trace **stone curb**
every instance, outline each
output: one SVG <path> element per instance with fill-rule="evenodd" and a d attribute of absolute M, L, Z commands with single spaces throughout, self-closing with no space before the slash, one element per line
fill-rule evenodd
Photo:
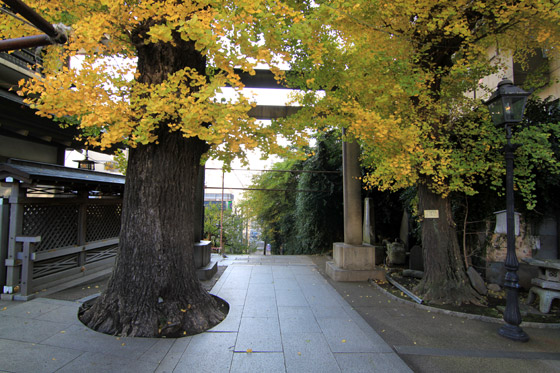
<path fill-rule="evenodd" d="M 389 292 L 370 279 L 367 281 L 392 299 L 401 303 L 412 305 L 416 308 L 432 312 L 474 320 L 499 324 L 504 323 L 503 319 L 494 318 L 489 316 L 477 315 L 460 312 L 442 309 L 421 304 L 398 297 Z M 526 322 L 522 322 L 521 326 L 526 327 L 544 329 L 560 329 L 560 323 L 548 323 Z"/>

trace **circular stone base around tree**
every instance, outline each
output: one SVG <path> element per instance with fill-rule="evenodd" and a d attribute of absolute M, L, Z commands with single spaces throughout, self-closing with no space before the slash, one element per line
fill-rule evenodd
<path fill-rule="evenodd" d="M 223 299 L 212 294 L 210 294 L 215 300 L 219 310 L 224 314 L 224 318 L 220 322 L 224 320 L 227 316 L 229 312 L 230 307 L 228 302 Z M 81 315 L 87 310 L 93 306 L 96 301 L 97 301 L 98 297 L 95 297 L 84 302 L 80 307 L 78 311 L 78 318 L 81 322 Z M 206 330 L 201 331 L 197 333 L 190 334 L 189 331 L 181 331 L 175 336 L 155 336 L 152 338 L 180 338 L 202 333 L 206 331 Z M 207 330 L 213 328 L 220 323 L 216 323 L 216 324 L 209 326 Z"/>

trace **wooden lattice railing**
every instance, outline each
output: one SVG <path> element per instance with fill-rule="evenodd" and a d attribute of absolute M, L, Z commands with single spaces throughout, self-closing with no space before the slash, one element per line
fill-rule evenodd
<path fill-rule="evenodd" d="M 4 292 L 16 294 L 21 299 L 29 299 L 36 292 L 66 284 L 72 284 L 74 280 L 91 275 L 100 270 L 106 271 L 113 264 L 117 251 L 122 205 L 120 198 L 21 198 L 14 211 L 19 211 L 21 226 L 18 235 L 12 238 L 14 247 L 12 258 L 7 259 L 5 265 L 9 268 L 7 282 Z"/>

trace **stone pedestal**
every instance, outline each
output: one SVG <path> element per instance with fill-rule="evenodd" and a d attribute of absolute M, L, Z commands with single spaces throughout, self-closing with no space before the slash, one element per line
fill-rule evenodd
<path fill-rule="evenodd" d="M 195 266 L 199 280 L 207 280 L 213 277 L 217 272 L 217 260 L 211 260 L 211 241 L 201 241 L 194 244 L 193 253 Z"/>
<path fill-rule="evenodd" d="M 383 259 L 383 248 L 365 244 L 359 245 L 354 245 L 343 243 L 333 243 L 333 254 L 334 262 L 327 262 L 326 269 L 327 275 L 336 281 L 366 281 L 369 279 L 385 280 L 385 270 L 376 267 L 376 264 L 380 264 Z"/>

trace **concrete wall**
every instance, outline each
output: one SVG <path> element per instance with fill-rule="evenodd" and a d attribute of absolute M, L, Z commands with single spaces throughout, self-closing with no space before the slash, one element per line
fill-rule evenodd
<path fill-rule="evenodd" d="M 537 234 L 540 238 L 540 246 L 533 257 L 539 259 L 558 259 L 558 231 L 557 233 L 558 224 L 556 220 L 550 217 L 544 219 L 541 223 L 537 229 Z"/>
<path fill-rule="evenodd" d="M 537 92 L 536 93 L 543 99 L 551 96 L 555 98 L 560 98 L 560 84 L 555 83 L 560 81 L 560 51 L 548 51 L 549 61 L 550 81 L 552 83 Z"/>
<path fill-rule="evenodd" d="M 488 49 L 488 59 L 494 63 L 502 65 L 503 69 L 499 73 L 491 75 L 481 79 L 477 88 L 467 94 L 470 97 L 474 97 L 478 99 L 488 99 L 490 95 L 495 89 L 500 81 L 505 77 L 515 82 L 512 53 L 506 50 L 500 50 L 495 47 Z M 550 84 L 534 92 L 535 94 L 544 99 L 550 96 L 556 98 L 560 98 L 560 84 L 557 84 L 560 78 L 560 51 L 547 51 L 549 62 L 550 80 Z"/>

